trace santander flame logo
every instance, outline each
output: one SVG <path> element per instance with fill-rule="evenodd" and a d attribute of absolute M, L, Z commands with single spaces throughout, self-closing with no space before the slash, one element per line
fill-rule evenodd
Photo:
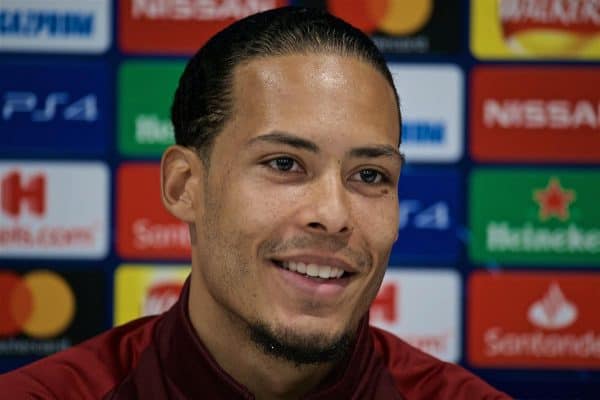
<path fill-rule="evenodd" d="M 578 312 L 577 308 L 574 304 L 567 300 L 560 287 L 557 283 L 553 282 L 549 287 L 543 298 L 531 305 L 528 312 L 528 319 L 530 323 L 541 328 L 554 330 L 564 328 L 574 323 L 578 316 Z"/>

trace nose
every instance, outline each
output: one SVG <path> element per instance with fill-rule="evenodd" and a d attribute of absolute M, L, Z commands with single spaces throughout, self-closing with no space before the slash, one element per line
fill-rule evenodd
<path fill-rule="evenodd" d="M 302 221 L 305 229 L 313 233 L 321 233 L 334 234 L 338 236 L 349 236 L 353 228 L 351 221 L 351 207 L 349 194 L 338 173 L 333 173 L 325 175 L 314 181 L 308 189 L 307 203 L 306 203 L 302 217 Z"/>

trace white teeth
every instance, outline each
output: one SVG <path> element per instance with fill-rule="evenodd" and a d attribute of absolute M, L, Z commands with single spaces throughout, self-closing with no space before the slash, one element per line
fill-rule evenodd
<path fill-rule="evenodd" d="M 341 277 L 345 272 L 341 269 L 337 268 L 326 265 L 306 264 L 299 262 L 283 262 L 282 265 L 285 269 L 307 275 L 311 277 L 318 277 L 322 279 L 336 279 Z"/>
<path fill-rule="evenodd" d="M 297 269 L 296 269 L 298 273 L 305 274 L 306 272 L 306 268 L 307 270 L 306 264 L 300 263 L 295 263 L 291 262 L 288 264 L 295 264 Z"/>
<path fill-rule="evenodd" d="M 315 277 L 319 276 L 319 268 L 317 265 L 313 264 L 309 264 L 307 267 L 307 272 L 306 270 L 307 275 L 312 276 L 310 277 Z"/>
<path fill-rule="evenodd" d="M 330 276 L 331 267 L 327 266 L 325 266 L 318 269 L 319 275 L 319 277 L 324 279 L 328 279 Z"/>

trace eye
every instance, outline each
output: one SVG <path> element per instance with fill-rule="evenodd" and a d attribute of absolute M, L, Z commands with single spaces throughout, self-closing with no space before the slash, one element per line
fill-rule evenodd
<path fill-rule="evenodd" d="M 365 183 L 372 184 L 376 184 L 381 183 L 386 181 L 386 177 L 380 172 L 374 169 L 362 169 L 351 178 L 359 180 Z"/>
<path fill-rule="evenodd" d="M 302 170 L 297 161 L 292 158 L 288 157 L 277 157 L 265 163 L 270 167 L 278 171 L 284 172 L 293 171 L 300 171 Z"/>

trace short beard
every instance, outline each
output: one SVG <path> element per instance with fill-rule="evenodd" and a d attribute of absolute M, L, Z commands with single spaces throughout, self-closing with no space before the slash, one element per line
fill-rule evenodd
<path fill-rule="evenodd" d="M 332 362 L 337 362 L 345 358 L 349 352 L 350 346 L 352 342 L 352 336 L 348 333 L 343 334 L 329 343 L 322 344 L 322 336 L 314 334 L 301 336 L 288 331 L 277 334 L 264 323 L 260 322 L 249 325 L 251 339 L 265 354 L 294 364 L 298 367 L 303 365 L 322 364 Z"/>

